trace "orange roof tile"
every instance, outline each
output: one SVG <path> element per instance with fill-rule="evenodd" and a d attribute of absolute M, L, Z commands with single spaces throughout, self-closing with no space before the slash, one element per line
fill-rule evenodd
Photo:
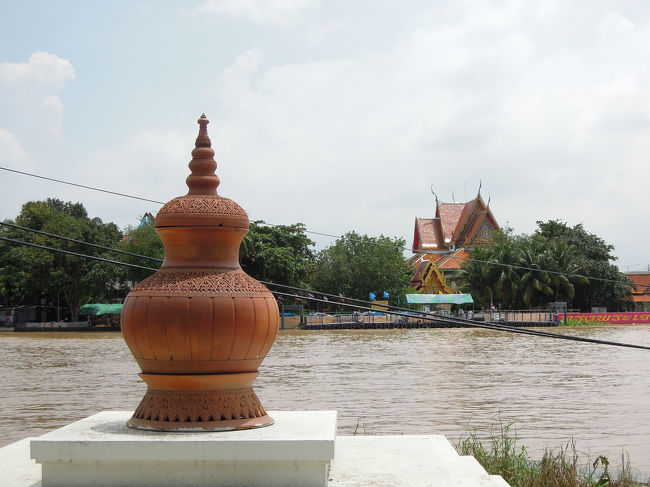
<path fill-rule="evenodd" d="M 636 288 L 632 286 L 631 290 L 633 297 L 634 302 L 645 302 L 650 301 L 650 271 L 641 271 L 637 272 L 631 272 L 624 274 L 636 284 Z"/>
<path fill-rule="evenodd" d="M 440 259 L 438 265 L 439 269 L 460 269 L 463 264 L 467 262 L 467 258 L 469 257 L 469 253 L 463 249 L 459 249 L 449 254 L 447 254 L 444 259 Z"/>
<path fill-rule="evenodd" d="M 440 219 L 444 241 L 444 243 L 448 243 L 452 242 L 454 232 L 458 224 L 466 204 L 464 203 L 440 203 L 439 205 Z"/>
<path fill-rule="evenodd" d="M 441 223 L 436 219 L 416 218 L 416 225 L 414 247 L 415 250 L 422 249 L 432 249 L 443 248 L 443 244 L 439 227 Z"/>

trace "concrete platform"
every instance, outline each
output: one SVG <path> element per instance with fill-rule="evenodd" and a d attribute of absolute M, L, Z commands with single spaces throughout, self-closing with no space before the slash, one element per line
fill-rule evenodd
<path fill-rule="evenodd" d="M 473 457 L 461 457 L 443 435 L 405 436 L 336 436 L 328 425 L 335 416 L 335 412 L 289 412 L 269 411 L 277 423 L 272 427 L 236 432 L 202 433 L 174 433 L 140 432 L 122 427 L 132 412 L 104 412 L 36 438 L 27 438 L 0 449 L 0 487 L 45 487 L 64 484 L 48 483 L 48 479 L 58 482 L 59 475 L 69 476 L 71 470 L 78 470 L 79 478 L 86 477 L 84 483 L 64 485 L 151 485 L 182 486 L 208 485 L 215 486 L 237 485 L 317 485 L 311 482 L 294 483 L 299 462 L 308 462 L 302 467 L 313 468 L 315 482 L 331 487 L 366 486 L 383 487 L 452 486 L 509 487 L 501 477 L 488 475 Z M 133 464 L 141 466 L 143 462 L 154 467 L 140 477 L 139 484 L 127 476 L 138 473 Z M 83 442 L 72 438 L 92 422 L 96 424 Z M 107 458 L 89 461 L 97 447 Z M 328 474 L 322 467 L 324 459 L 333 455 Z M 41 465 L 30 458 L 30 447 L 33 456 L 46 463 L 45 478 Z M 250 476 L 251 468 L 261 465 L 263 474 Z M 271 481 L 271 473 L 285 477 L 279 484 Z M 315 431 L 320 438 L 307 438 L 310 429 Z M 161 462 L 159 456 L 173 454 L 178 455 Z M 321 428 L 308 424 L 318 417 Z M 122 462 L 121 469 L 109 464 L 114 460 Z M 188 472 L 188 464 L 202 474 Z M 295 455 L 296 464 L 286 460 Z M 325 435 L 331 435 L 332 441 L 323 439 Z M 291 433 L 291 424 L 298 429 Z M 216 477 L 209 472 L 221 473 Z M 243 463 L 236 460 L 247 458 Z"/>
<path fill-rule="evenodd" d="M 432 486 L 447 487 L 508 487 L 507 483 L 499 476 L 490 476 L 472 456 L 459 456 L 450 442 L 442 435 L 410 436 L 337 436 L 336 440 L 335 457 L 331 464 L 328 487 L 408 487 Z"/>

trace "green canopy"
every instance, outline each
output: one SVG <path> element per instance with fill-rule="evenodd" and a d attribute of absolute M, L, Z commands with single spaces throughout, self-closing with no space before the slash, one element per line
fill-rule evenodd
<path fill-rule="evenodd" d="M 460 304 L 473 303 L 472 295 L 468 294 L 406 294 L 407 302 L 411 304 Z"/>
<path fill-rule="evenodd" d="M 95 303 L 93 304 L 88 304 L 81 306 L 79 313 L 81 315 L 97 315 L 95 316 L 106 314 L 121 314 L 123 304 L 107 304 Z"/>

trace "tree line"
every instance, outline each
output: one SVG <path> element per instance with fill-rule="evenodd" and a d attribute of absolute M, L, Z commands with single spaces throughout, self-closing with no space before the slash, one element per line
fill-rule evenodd
<path fill-rule="evenodd" d="M 613 264 L 613 247 L 578 225 L 570 227 L 560 221 L 538 222 L 538 230 L 532 235 L 514 235 L 509 230 L 499 234 L 492 244 L 472 249 L 469 260 L 460 271 L 462 291 L 473 294 L 477 308 L 495 304 L 502 308 L 514 308 L 544 306 L 550 301 L 569 301 L 572 307 L 588 310 L 592 305 L 606 306 L 611 310 L 623 308 L 630 293 L 625 277 Z M 404 239 L 384 236 L 372 237 L 349 231 L 324 250 L 316 251 L 303 223 L 277 226 L 254 220 L 240 247 L 240 262 L 243 269 L 255 278 L 269 282 L 313 290 L 315 297 L 322 298 L 324 293 L 366 300 L 372 292 L 381 297 L 386 293 L 390 305 L 404 304 L 403 295 L 413 291 L 408 288 L 413 271 L 403 256 Z M 118 265 L 11 243 L 0 239 L 0 297 L 2 304 L 9 307 L 25 305 L 67 306 L 70 319 L 77 321 L 82 304 L 123 299 L 133 285 L 150 275 L 152 271 Z M 19 215 L 9 223 L 158 259 L 164 256 L 162 242 L 155 231 L 153 218 L 144 217 L 139 225 L 126 227 L 123 231 L 113 223 L 90 217 L 83 205 L 51 198 L 44 201 L 31 201 L 24 204 Z M 2 225 L 0 236 L 106 259 L 115 260 L 150 268 L 158 268 L 161 262 L 136 256 L 124 255 Z M 611 281 L 589 280 L 582 276 L 603 278 Z M 336 301 L 328 306 L 336 310 Z"/>
<path fill-rule="evenodd" d="M 367 300 L 369 292 L 389 293 L 393 305 L 410 281 L 410 270 L 399 250 L 406 244 L 402 239 L 381 236 L 376 238 L 351 232 L 340 238 L 331 246 L 319 252 L 313 250 L 315 243 L 306 235 L 306 228 L 301 222 L 291 225 L 271 226 L 262 221 L 253 221 L 240 249 L 240 264 L 245 271 L 259 280 Z M 77 321 L 82 304 L 124 298 L 134 284 L 151 275 L 152 271 L 118 265 L 16 244 L 0 239 L 0 297 L 2 304 L 8 307 L 34 305 L 68 308 L 70 320 Z M 126 227 L 123 232 L 113 223 L 104 223 L 100 218 L 90 218 L 83 204 L 51 199 L 25 203 L 16 219 L 5 221 L 16 225 L 157 259 L 163 259 L 164 247 L 155 229 L 153 219 L 144 217 L 139 225 Z M 123 255 L 2 225 L 0 236 L 86 255 L 157 269 L 161 262 L 133 255 Z M 284 289 L 289 295 L 295 292 Z"/>
<path fill-rule="evenodd" d="M 462 283 L 462 290 L 471 294 L 479 306 L 486 307 L 494 304 L 502 309 L 537 308 L 553 301 L 567 302 L 569 307 L 589 312 L 592 307 L 605 307 L 610 311 L 624 310 L 630 297 L 630 286 L 634 284 L 612 263 L 616 258 L 613 254 L 614 247 L 599 237 L 586 231 L 582 224 L 571 226 L 556 220 L 550 220 L 546 222 L 537 221 L 537 230 L 531 235 L 515 235 L 509 230 L 498 233 L 491 245 L 473 248 L 469 253 L 471 259 L 462 267 L 459 278 Z"/>

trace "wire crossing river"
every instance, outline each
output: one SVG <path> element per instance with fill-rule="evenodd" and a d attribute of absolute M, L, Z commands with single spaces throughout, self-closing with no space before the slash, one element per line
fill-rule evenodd
<path fill-rule="evenodd" d="M 546 446 L 561 447 L 575 439 L 577 449 L 594 456 L 606 455 L 615 465 L 623 449 L 629 454 L 633 468 L 650 473 L 650 352 L 646 351 L 473 329 L 415 329 L 411 330 L 351 330 L 311 332 L 282 331 L 262 367 L 254 388 L 267 409 L 336 409 L 339 414 L 339 434 L 414 434 L 444 433 L 453 442 L 470 426 L 486 437 L 492 424 L 513 422 L 521 444 L 528 446 L 536 458 Z M 112 409 L 133 410 L 147 387 L 137 378 L 138 367 L 119 333 L 0 333 L 0 346 L 3 368 L 0 384 L 0 445 L 45 432 L 101 410 Z M 560 333 L 650 346 L 650 326 L 561 328 Z"/>

